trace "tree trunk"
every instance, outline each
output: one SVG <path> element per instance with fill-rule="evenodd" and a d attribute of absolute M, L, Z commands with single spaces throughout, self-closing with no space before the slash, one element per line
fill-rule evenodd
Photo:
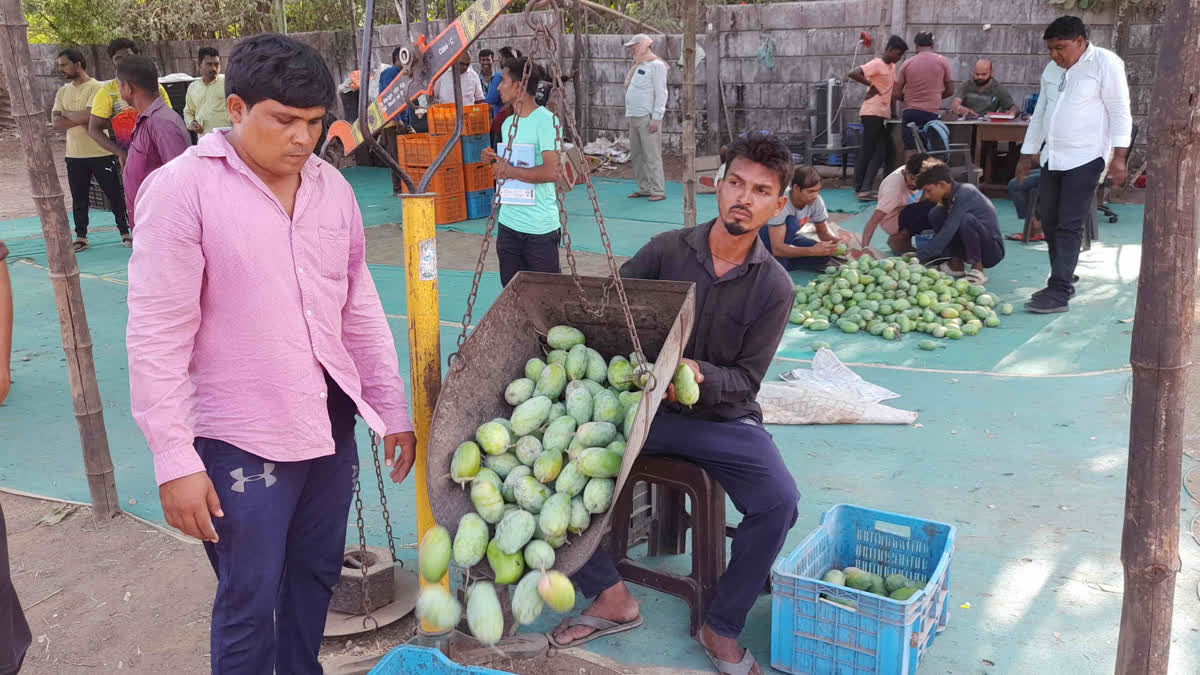
<path fill-rule="evenodd" d="M 696 111 L 695 90 L 696 68 L 695 60 L 696 46 L 697 1 L 687 2 L 685 9 L 683 45 L 683 87 L 682 96 L 683 102 L 682 136 L 684 205 L 684 227 L 694 227 L 696 223 L 696 178 L 695 167 L 696 145 L 695 127 Z"/>
<path fill-rule="evenodd" d="M 1182 433 L 1194 314 L 1197 235 L 1197 189 L 1200 179 L 1200 50 L 1189 48 L 1160 49 L 1149 121 L 1156 151 L 1150 154 L 1148 174 L 1153 177 L 1147 192 L 1141 263 L 1131 354 L 1133 385 L 1126 501 L 1121 551 L 1125 582 L 1116 667 L 1117 675 L 1165 675 L 1168 671 L 1174 589 L 1180 565 L 1179 539 Z M 1168 0 L 1160 45 L 1186 45 L 1200 33 L 1200 0 Z"/>
<path fill-rule="evenodd" d="M 86 473 L 92 500 L 94 517 L 99 521 L 110 519 L 120 512 L 97 380 L 91 342 L 80 284 L 79 270 L 73 250 L 63 196 L 45 123 L 45 112 L 34 98 L 32 62 L 27 41 L 27 27 L 20 0 L 0 0 L 0 65 L 3 69 L 12 107 L 12 115 L 19 131 L 31 183 L 31 193 L 40 216 L 47 253 L 49 272 L 56 303 L 72 395 L 74 412 L 79 429 Z"/>

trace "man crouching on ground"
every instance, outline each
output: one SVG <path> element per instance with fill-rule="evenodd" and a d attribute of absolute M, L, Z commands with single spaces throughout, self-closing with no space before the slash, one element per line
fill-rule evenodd
<path fill-rule="evenodd" d="M 318 654 L 333 586 L 340 579 L 350 503 L 359 467 L 355 436 L 356 413 L 383 438 L 392 481 L 402 481 L 415 459 L 415 443 L 394 341 L 366 264 L 364 227 L 351 187 L 335 168 L 313 155 L 326 110 L 334 102 L 335 84 L 322 58 L 310 47 L 280 35 L 264 34 L 244 39 L 233 50 L 225 80 L 232 131 L 215 131 L 147 178 L 137 198 L 138 240 L 130 263 L 127 337 L 133 415 L 149 442 L 166 523 L 202 541 L 218 580 L 211 624 L 211 672 L 320 674 Z"/>
<path fill-rule="evenodd" d="M 761 673 L 751 654 L 737 643 L 749 610 L 764 587 L 772 565 L 796 519 L 798 494 L 793 478 L 761 421 L 761 410 L 754 400 L 783 334 L 794 299 L 793 282 L 760 241 L 758 231 L 786 205 L 784 191 L 792 175 L 791 151 L 776 137 L 753 134 L 733 142 L 728 149 L 728 168 L 718 190 L 719 217 L 705 225 L 658 234 L 620 269 L 623 277 L 691 282 L 696 286 L 696 323 L 683 362 L 693 369 L 700 384 L 700 402 L 686 409 L 674 402 L 673 390 L 654 420 L 641 454 L 674 456 L 698 465 L 719 482 L 744 518 L 738 526 L 727 571 L 722 575 L 697 638 L 720 672 Z M 566 620 L 550 634 L 556 647 L 576 646 L 592 639 L 642 625 L 638 606 L 606 552 L 599 550 L 573 577 L 578 589 L 595 600 L 583 615 Z"/>

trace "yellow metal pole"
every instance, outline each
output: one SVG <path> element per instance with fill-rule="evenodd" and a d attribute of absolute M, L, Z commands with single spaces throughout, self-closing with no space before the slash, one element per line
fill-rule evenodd
<path fill-rule="evenodd" d="M 414 464 L 418 542 L 435 523 L 428 495 L 426 463 L 431 422 L 441 383 L 440 327 L 438 305 L 437 263 L 434 194 L 401 194 L 405 254 L 406 290 L 411 393 L 410 410 L 417 439 L 416 459 Z M 444 576 L 440 583 L 448 588 L 448 579 Z"/>

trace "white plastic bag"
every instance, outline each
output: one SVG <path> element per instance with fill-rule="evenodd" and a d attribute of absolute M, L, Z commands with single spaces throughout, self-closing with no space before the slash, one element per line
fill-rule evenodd
<path fill-rule="evenodd" d="M 763 410 L 764 422 L 771 424 L 911 424 L 917 419 L 917 413 L 882 405 L 880 401 L 897 398 L 899 394 L 865 381 L 843 364 L 831 350 L 821 348 L 814 357 L 811 369 L 800 368 L 780 374 L 782 382 L 764 382 L 756 399 Z"/>

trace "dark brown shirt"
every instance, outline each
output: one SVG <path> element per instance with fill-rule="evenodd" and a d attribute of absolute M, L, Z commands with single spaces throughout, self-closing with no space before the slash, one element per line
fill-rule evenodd
<path fill-rule="evenodd" d="M 715 220 L 694 228 L 674 230 L 657 235 L 620 268 L 622 277 L 689 282 L 695 283 L 696 319 L 684 357 L 696 360 L 705 379 L 700 386 L 700 402 L 689 409 L 667 407 L 689 415 L 716 420 L 732 420 L 748 417 L 761 421 L 761 409 L 755 400 L 763 378 L 780 342 L 794 302 L 795 288 L 791 278 L 756 237 L 747 260 L 718 279 L 715 273 L 707 238 Z"/>

